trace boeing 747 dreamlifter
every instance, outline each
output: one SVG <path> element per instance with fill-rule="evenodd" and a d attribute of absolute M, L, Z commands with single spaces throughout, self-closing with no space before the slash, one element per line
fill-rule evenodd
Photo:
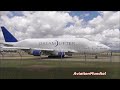
<path fill-rule="evenodd" d="M 110 47 L 107 46 L 101 43 L 96 42 L 87 40 L 88 39 L 82 38 L 47 38 L 31 39 L 27 39 L 19 41 L 3 26 L 1 27 L 5 41 L 4 45 L 10 46 L 5 48 L 11 49 L 11 48 L 23 50 L 30 51 L 31 54 L 35 56 L 39 56 L 44 53 L 45 54 L 49 56 L 55 56 L 64 57 L 66 55 L 71 55 L 73 53 L 92 53 L 97 54 L 102 52 L 106 52 L 110 50 Z"/>

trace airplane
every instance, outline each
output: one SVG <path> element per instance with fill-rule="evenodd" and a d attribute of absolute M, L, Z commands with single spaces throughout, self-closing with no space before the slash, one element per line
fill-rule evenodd
<path fill-rule="evenodd" d="M 30 39 L 26 39 L 19 41 L 3 26 L 1 26 L 2 31 L 5 41 L 4 45 L 5 45 L 9 46 L 4 48 L 9 48 L 9 49 L 11 48 L 23 50 L 35 56 L 42 56 L 40 55 L 45 54 L 49 56 L 47 57 L 53 56 L 64 57 L 65 55 L 72 56 L 73 53 L 86 53 L 84 54 L 92 53 L 97 55 L 99 53 L 104 52 L 108 52 L 110 49 L 111 48 L 99 42 L 91 41 L 87 39 L 83 38 L 46 38 Z"/>

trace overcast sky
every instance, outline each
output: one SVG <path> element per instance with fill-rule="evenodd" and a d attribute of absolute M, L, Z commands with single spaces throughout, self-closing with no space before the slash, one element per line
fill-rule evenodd
<path fill-rule="evenodd" d="M 0 11 L 0 26 L 4 26 L 19 40 L 30 38 L 51 38 L 58 37 L 60 38 L 67 37 L 67 38 L 72 37 L 85 38 L 93 41 L 100 42 L 114 49 L 119 49 L 120 45 L 120 11 L 78 11 Z M 0 40 L 3 40 L 3 36 L 0 29 Z"/>

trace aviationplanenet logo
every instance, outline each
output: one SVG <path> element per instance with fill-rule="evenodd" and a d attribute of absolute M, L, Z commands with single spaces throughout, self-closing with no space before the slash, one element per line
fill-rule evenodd
<path fill-rule="evenodd" d="M 74 71 L 73 76 L 84 76 L 93 75 L 102 76 L 106 75 L 106 72 L 75 72 Z"/>

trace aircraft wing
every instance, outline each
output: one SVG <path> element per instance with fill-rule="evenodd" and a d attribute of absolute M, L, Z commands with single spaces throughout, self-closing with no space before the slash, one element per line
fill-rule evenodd
<path fill-rule="evenodd" d="M 0 47 L 3 49 L 13 49 L 20 50 L 24 49 L 28 49 L 30 48 L 26 48 L 22 47 L 23 48 L 19 47 Z"/>
<path fill-rule="evenodd" d="M 3 45 L 7 47 L 12 47 L 14 45 L 7 43 L 0 43 L 0 45 Z"/>
<path fill-rule="evenodd" d="M 55 49 L 50 49 L 38 48 L 33 48 L 21 47 L 0 47 L 3 49 L 10 49 L 11 50 L 12 49 L 17 50 L 21 50 L 25 51 L 30 50 L 40 50 L 44 52 L 50 52 L 57 51 L 68 52 L 73 53 L 77 53 L 77 51 L 73 50 L 68 49 L 70 50 L 66 49 L 62 49 L 64 50 L 60 49 L 54 50 Z"/>

